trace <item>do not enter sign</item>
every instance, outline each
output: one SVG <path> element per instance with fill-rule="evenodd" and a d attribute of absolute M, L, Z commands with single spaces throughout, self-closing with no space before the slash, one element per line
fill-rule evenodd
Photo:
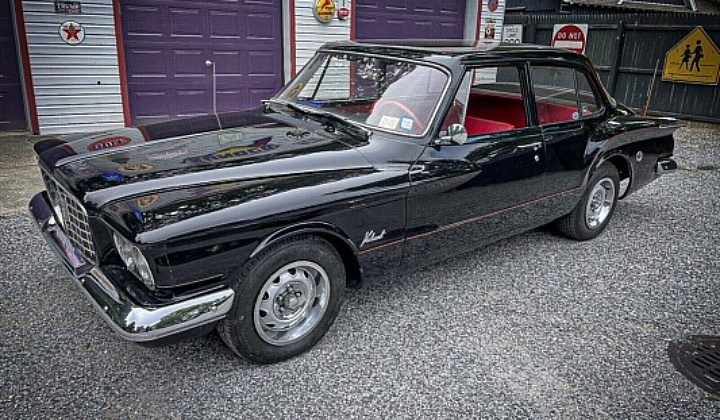
<path fill-rule="evenodd" d="M 555 47 L 567 49 L 579 53 L 584 53 L 586 45 L 588 26 L 587 24 L 562 24 L 554 26 L 553 36 L 551 45 Z"/>

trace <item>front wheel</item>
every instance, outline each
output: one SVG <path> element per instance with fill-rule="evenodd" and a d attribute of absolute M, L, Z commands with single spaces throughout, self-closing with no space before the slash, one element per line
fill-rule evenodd
<path fill-rule="evenodd" d="M 218 327 L 221 336 L 227 345 L 237 354 L 255 363 L 274 363 L 294 357 L 310 349 L 325 335 L 339 312 L 345 285 L 345 271 L 338 252 L 327 242 L 317 237 L 304 236 L 282 241 L 270 247 L 247 263 L 234 287 L 236 295 L 232 310 Z"/>
<path fill-rule="evenodd" d="M 618 200 L 619 184 L 619 175 L 615 166 L 607 162 L 598 168 L 588 184 L 588 188 L 583 195 L 579 203 L 571 213 L 557 220 L 556 225 L 559 231 L 567 237 L 578 240 L 588 240 L 596 237 L 603 232 L 612 217 Z"/>

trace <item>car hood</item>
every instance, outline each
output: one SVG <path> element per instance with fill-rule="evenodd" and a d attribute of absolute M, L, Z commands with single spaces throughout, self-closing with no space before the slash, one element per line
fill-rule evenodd
<path fill-rule="evenodd" d="M 370 164 L 356 148 L 358 142 L 367 141 L 332 129 L 318 123 L 298 120 L 284 114 L 264 114 L 258 110 L 198 118 L 91 135 L 70 137 L 61 140 L 51 139 L 36 144 L 35 148 L 43 167 L 91 209 L 98 210 L 108 203 L 130 197 L 147 197 L 154 193 L 193 188 L 209 191 L 218 186 L 241 181 L 259 182 L 263 179 L 306 174 L 371 168 Z"/>

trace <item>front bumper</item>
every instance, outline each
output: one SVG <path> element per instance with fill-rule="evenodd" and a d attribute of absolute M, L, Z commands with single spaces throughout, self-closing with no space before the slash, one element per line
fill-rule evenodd
<path fill-rule="evenodd" d="M 69 240 L 56 221 L 49 201 L 45 192 L 41 192 L 33 197 L 29 205 L 29 211 L 51 249 L 58 255 L 73 279 L 105 320 L 122 338 L 135 342 L 150 342 L 197 328 L 217 321 L 225 317 L 233 304 L 234 290 L 227 288 L 217 290 L 169 304 L 141 305 L 134 301 L 129 294 L 111 280 L 100 268 L 84 260 L 79 252 L 74 249 Z"/>

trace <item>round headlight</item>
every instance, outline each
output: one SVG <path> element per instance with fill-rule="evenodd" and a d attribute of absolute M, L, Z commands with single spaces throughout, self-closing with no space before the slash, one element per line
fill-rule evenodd
<path fill-rule="evenodd" d="M 148 263 L 144 256 L 138 252 L 139 255 L 136 258 L 137 273 L 142 281 L 147 286 L 151 289 L 154 289 L 155 287 L 154 279 Z"/>
<path fill-rule="evenodd" d="M 116 250 L 118 250 L 119 253 L 122 244 L 121 239 L 116 233 L 113 233 L 113 240 Z"/>
<path fill-rule="evenodd" d="M 148 288 L 153 289 L 155 288 L 154 279 L 149 264 L 140 250 L 126 239 L 115 232 L 113 235 L 113 239 L 117 252 L 129 271 L 143 282 Z"/>
<path fill-rule="evenodd" d="M 117 234 L 114 234 L 113 237 L 114 242 L 119 255 L 129 270 L 132 271 L 134 270 L 136 265 L 135 258 L 133 251 L 133 246 L 125 239 Z"/>

